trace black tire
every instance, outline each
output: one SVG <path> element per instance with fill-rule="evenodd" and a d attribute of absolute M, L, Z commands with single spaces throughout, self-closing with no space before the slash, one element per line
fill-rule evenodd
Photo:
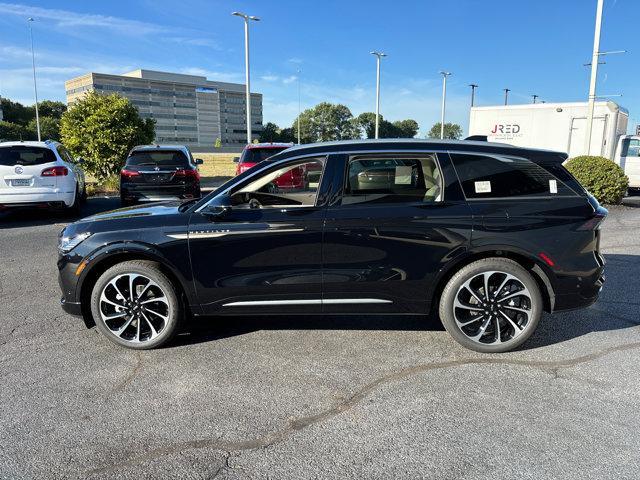
<path fill-rule="evenodd" d="M 114 343 L 127 348 L 138 349 L 150 349 L 159 347 L 170 341 L 177 331 L 183 315 L 183 310 L 176 287 L 168 276 L 164 274 L 157 263 L 143 260 L 133 260 L 117 264 L 105 271 L 98 279 L 92 290 L 91 299 L 91 312 L 96 325 L 102 334 Z M 113 329 L 114 325 L 108 326 L 102 316 L 101 307 L 101 295 L 111 281 L 120 275 L 134 274 L 143 276 L 155 283 L 158 288 L 156 292 L 160 292 L 166 299 L 166 310 L 162 310 L 166 316 L 162 328 L 158 328 L 156 337 L 151 337 L 148 321 L 140 317 L 132 320 L 121 336 L 116 334 Z M 135 333 L 131 329 L 136 330 L 139 339 L 143 338 L 140 334 L 140 328 L 144 328 L 146 324 L 149 336 L 148 340 L 137 342 L 135 338 Z M 132 315 L 126 315 L 122 320 L 122 325 L 118 325 L 114 328 L 119 328 L 130 319 Z M 130 293 L 123 289 L 123 296 Z M 154 322 L 159 320 L 160 316 L 153 318 Z M 152 303 L 154 309 L 159 309 L 156 304 Z M 133 335 L 133 338 L 127 338 L 126 335 Z M 139 323 L 142 327 L 136 328 Z M 159 327 L 158 322 L 154 326 Z M 122 277 L 126 282 L 126 277 Z"/>
<path fill-rule="evenodd" d="M 536 329 L 543 311 L 543 301 L 538 284 L 529 272 L 515 261 L 503 258 L 487 258 L 470 263 L 455 273 L 446 285 L 440 298 L 439 315 L 444 327 L 455 340 L 466 348 L 483 353 L 500 353 L 514 349 L 527 340 Z M 499 287 L 495 285 L 506 279 L 509 275 L 516 278 L 506 283 L 506 288 L 513 288 L 513 293 L 518 290 L 518 282 L 526 288 L 528 295 L 516 296 L 517 306 L 513 307 L 514 301 L 499 300 L 510 293 L 503 288 L 498 297 L 494 296 Z M 477 285 L 479 281 L 484 280 L 486 274 L 489 284 L 489 301 L 484 295 L 484 285 L 476 293 L 478 297 L 473 297 L 470 291 L 463 287 L 468 281 L 470 286 Z M 492 343 L 482 336 L 475 340 L 471 338 L 482 331 L 487 335 L 494 334 L 488 340 L 504 340 L 500 343 Z M 457 297 L 459 302 L 468 293 L 470 299 L 462 301 L 466 306 L 453 308 Z M 461 320 L 461 327 L 456 320 L 456 315 L 462 316 L 468 314 L 466 318 Z M 504 317 L 503 313 L 507 313 L 514 320 L 515 326 Z M 488 317 L 489 325 L 486 330 L 480 330 Z M 519 306 L 528 312 L 516 311 Z M 469 321 L 475 318 L 483 319 Z"/>
<path fill-rule="evenodd" d="M 123 207 L 127 207 L 132 206 L 136 203 L 130 200 L 127 200 L 123 197 L 121 195 L 120 200 L 120 206 Z"/>
<path fill-rule="evenodd" d="M 63 210 L 66 215 L 73 216 L 79 216 L 81 212 L 82 194 L 78 190 L 78 183 L 76 186 L 73 205 L 68 206 L 64 206 Z"/>

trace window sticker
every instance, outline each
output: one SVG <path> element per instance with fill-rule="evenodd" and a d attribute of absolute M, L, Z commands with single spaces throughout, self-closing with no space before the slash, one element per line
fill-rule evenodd
<path fill-rule="evenodd" d="M 550 193 L 555 194 L 559 193 L 558 192 L 557 184 L 557 180 L 553 179 L 550 179 L 549 181 L 549 185 Z"/>
<path fill-rule="evenodd" d="M 410 185 L 412 177 L 412 166 L 395 166 L 395 184 L 400 185 Z"/>
<path fill-rule="evenodd" d="M 474 182 L 475 189 L 475 193 L 490 193 L 491 191 L 491 182 L 489 181 L 478 181 Z"/>

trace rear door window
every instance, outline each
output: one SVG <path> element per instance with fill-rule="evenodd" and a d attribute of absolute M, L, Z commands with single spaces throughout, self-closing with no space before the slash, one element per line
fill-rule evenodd
<path fill-rule="evenodd" d="M 461 183 L 465 196 L 469 199 L 492 198 L 537 197 L 575 195 L 575 193 L 560 180 L 538 164 L 522 158 L 493 155 L 483 155 L 452 153 L 451 158 Z"/>
<path fill-rule="evenodd" d="M 397 155 L 363 156 L 356 156 L 349 159 L 342 203 L 344 205 L 360 203 L 392 203 L 435 202 L 441 200 L 442 188 L 442 180 L 439 168 L 434 154 L 415 155 L 399 154 Z"/>
<path fill-rule="evenodd" d="M 12 146 L 8 147 L 0 147 L 0 165 L 5 166 L 12 166 L 17 165 L 28 166 L 45 164 L 58 161 L 55 155 L 49 148 L 25 146 Z"/>
<path fill-rule="evenodd" d="M 189 159 L 181 150 L 160 150 L 156 151 L 133 151 L 127 159 L 126 166 L 148 166 L 171 167 L 185 167 L 189 166 Z"/>

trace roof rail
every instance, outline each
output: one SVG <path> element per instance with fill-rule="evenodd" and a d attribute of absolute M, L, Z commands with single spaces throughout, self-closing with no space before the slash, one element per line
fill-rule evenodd
<path fill-rule="evenodd" d="M 487 136 L 485 135 L 472 135 L 467 137 L 463 140 L 470 141 L 480 141 L 487 142 L 488 140 Z"/>

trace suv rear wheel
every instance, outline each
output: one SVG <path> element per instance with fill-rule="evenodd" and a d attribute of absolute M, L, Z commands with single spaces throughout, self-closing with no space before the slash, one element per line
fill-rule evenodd
<path fill-rule="evenodd" d="M 157 347 L 169 341 L 176 332 L 182 313 L 178 295 L 172 281 L 164 274 L 156 263 L 142 260 L 122 262 L 110 268 L 100 276 L 93 288 L 91 298 L 91 310 L 97 328 L 110 340 L 119 345 L 135 349 L 148 349 Z"/>
<path fill-rule="evenodd" d="M 445 328 L 457 342 L 469 349 L 485 353 L 496 353 L 509 351 L 526 341 L 536 328 L 541 316 L 543 304 L 538 284 L 528 271 L 512 260 L 501 258 L 489 258 L 476 261 L 464 267 L 449 280 L 441 296 L 439 308 L 439 314 Z"/>

